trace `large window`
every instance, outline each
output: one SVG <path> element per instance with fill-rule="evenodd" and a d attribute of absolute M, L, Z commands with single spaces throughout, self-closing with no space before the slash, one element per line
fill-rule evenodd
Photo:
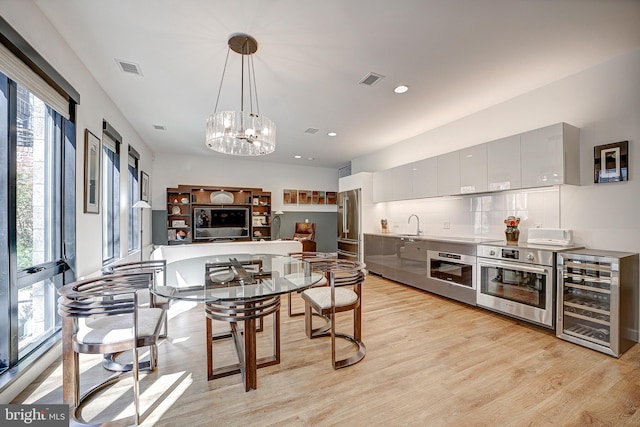
<path fill-rule="evenodd" d="M 0 171 L 0 202 L 2 206 L 0 217 L 0 240 L 8 244 L 0 249 L 0 372 L 17 363 L 60 330 L 60 317 L 56 310 L 57 289 L 63 285 L 71 265 L 65 257 L 67 249 L 74 250 L 75 218 L 75 195 L 67 193 L 75 191 L 75 130 L 73 125 L 27 88 L 0 73 L 0 160 L 2 164 Z"/>
<path fill-rule="evenodd" d="M 139 209 L 133 208 L 133 206 L 139 199 L 139 191 L 138 168 L 139 154 L 133 147 L 129 146 L 128 167 L 128 208 L 129 212 L 128 231 L 128 251 L 131 253 L 138 249 L 139 241 L 139 218 L 138 220 Z"/>
<path fill-rule="evenodd" d="M 18 315 L 19 357 L 24 354 L 44 336 L 50 335 L 61 323 L 55 309 L 56 289 L 62 282 L 61 277 L 51 277 L 44 280 L 32 280 L 33 270 L 45 269 L 47 264 L 62 257 L 61 233 L 62 229 L 61 206 L 61 133 L 59 116 L 41 100 L 20 85 L 16 83 L 17 95 L 16 136 L 16 224 L 18 283 Z"/>
<path fill-rule="evenodd" d="M 102 186 L 103 216 L 102 214 L 103 230 L 102 236 L 103 246 L 103 263 L 109 263 L 120 257 L 120 165 L 120 143 L 118 139 L 114 138 L 113 133 L 103 130 Z"/>
<path fill-rule="evenodd" d="M 61 321 L 57 311 L 57 289 L 75 280 L 76 244 L 76 151 L 75 106 L 80 100 L 78 92 L 59 74 L 0 16 L 0 139 L 0 390 L 23 369 L 58 340 Z"/>

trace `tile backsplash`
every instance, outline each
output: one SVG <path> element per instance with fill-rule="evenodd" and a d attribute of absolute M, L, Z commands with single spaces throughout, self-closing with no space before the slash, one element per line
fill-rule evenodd
<path fill-rule="evenodd" d="M 559 186 L 550 187 L 470 195 L 391 202 L 386 203 L 386 214 L 391 233 L 416 233 L 416 219 L 408 223 L 409 216 L 414 213 L 420 217 L 420 227 L 424 235 L 438 236 L 492 238 L 499 239 L 504 238 L 504 219 L 511 215 L 520 217 L 520 241 L 526 241 L 529 228 L 541 227 L 546 228 L 560 228 L 560 199 Z"/>

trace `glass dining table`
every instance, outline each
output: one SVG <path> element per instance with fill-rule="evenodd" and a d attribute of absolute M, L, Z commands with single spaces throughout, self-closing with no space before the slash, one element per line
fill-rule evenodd
<path fill-rule="evenodd" d="M 165 277 L 157 277 L 152 286 L 151 292 L 155 295 L 173 299 L 203 302 L 205 306 L 207 342 L 207 367 L 209 380 L 239 373 L 242 375 L 246 391 L 257 388 L 257 368 L 280 363 L 280 295 L 298 292 L 320 283 L 324 276 L 312 270 L 309 262 L 289 256 L 266 254 L 226 254 L 196 257 L 167 262 Z M 274 314 L 273 329 L 273 354 L 258 359 L 256 354 L 257 320 L 262 324 L 264 317 Z M 239 363 L 231 365 L 213 368 L 213 342 L 224 338 L 233 338 Z M 230 332 L 214 335 L 212 331 L 212 320 L 225 321 L 230 324 Z M 239 322 L 243 323 L 242 332 L 238 327 Z"/>

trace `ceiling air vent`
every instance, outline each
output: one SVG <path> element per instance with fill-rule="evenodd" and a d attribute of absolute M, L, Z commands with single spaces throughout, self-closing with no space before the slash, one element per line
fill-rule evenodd
<path fill-rule="evenodd" d="M 365 85 L 368 86 L 373 86 L 385 77 L 385 76 L 371 72 L 370 73 L 366 75 L 363 79 L 360 80 L 359 84 Z"/>
<path fill-rule="evenodd" d="M 320 129 L 312 128 L 307 128 L 305 131 L 305 133 L 310 134 L 314 134 L 318 132 L 319 130 Z"/>
<path fill-rule="evenodd" d="M 134 63 L 121 60 L 117 59 L 115 59 L 118 64 L 118 65 L 122 72 L 139 75 L 142 76 L 142 73 L 139 65 Z"/>
<path fill-rule="evenodd" d="M 154 124 L 153 127 L 156 130 L 162 131 L 166 131 L 167 129 L 165 125 Z"/>

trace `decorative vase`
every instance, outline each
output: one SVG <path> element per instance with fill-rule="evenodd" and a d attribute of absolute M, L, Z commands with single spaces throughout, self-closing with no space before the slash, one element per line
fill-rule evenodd
<path fill-rule="evenodd" d="M 519 237 L 519 229 L 515 227 L 507 227 L 505 231 L 506 240 L 507 244 L 517 244 Z"/>

